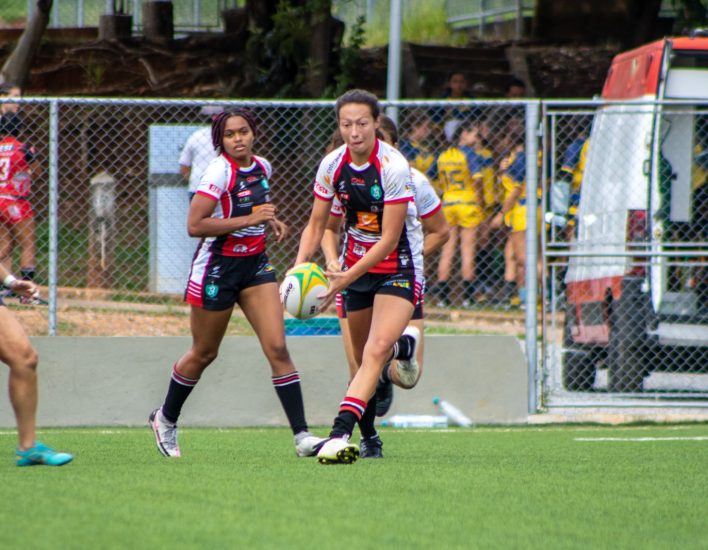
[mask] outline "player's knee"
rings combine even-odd
[[[38,354],[32,347],[28,341],[27,343],[17,348],[16,352],[9,362],[10,368],[15,369],[19,372],[35,371],[38,364]]]
[[[193,359],[200,367],[205,368],[213,362],[217,358],[218,354],[218,349],[201,349],[199,350],[192,350]]]
[[[264,352],[267,357],[271,363],[278,363],[289,362],[290,360],[289,352],[287,347],[285,341],[274,342],[264,345]]]
[[[364,356],[368,355],[373,359],[377,361],[386,360],[390,356],[393,343],[388,339],[381,337],[373,337],[368,340],[364,350]]]

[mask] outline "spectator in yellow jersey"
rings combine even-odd
[[[440,307],[450,306],[450,274],[459,235],[463,291],[463,307],[473,306],[476,291],[475,284],[475,259],[477,243],[489,214],[488,206],[485,202],[485,179],[493,186],[492,155],[483,149],[478,123],[468,121],[459,125],[455,131],[453,138],[454,143],[440,155],[428,174],[431,180],[435,180],[442,193],[443,211],[451,229],[450,238],[443,248],[438,267],[438,279],[433,291],[438,297]]]
[[[406,137],[400,139],[398,147],[400,151],[408,161],[411,166],[424,174],[426,174],[435,160],[435,155],[431,149],[428,142],[431,136],[432,129],[430,116],[426,113],[416,112],[407,117],[409,130]]]

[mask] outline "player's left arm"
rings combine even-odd
[[[430,215],[421,219],[425,236],[424,243],[423,256],[426,257],[438,250],[449,240],[450,233],[450,229],[443,212],[442,209],[438,209]]]

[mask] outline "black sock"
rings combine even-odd
[[[23,280],[33,281],[35,276],[35,272],[36,270],[34,266],[29,266],[27,267],[21,267],[20,271]]]
[[[307,431],[308,427],[305,418],[304,406],[299,375],[298,371],[294,371],[290,373],[282,376],[272,377],[272,382],[285,413],[287,417],[291,428],[294,434]]]
[[[449,285],[447,281],[439,281],[436,285],[435,293],[442,301],[449,302]]]
[[[366,439],[376,436],[377,432],[374,424],[376,416],[375,414],[376,410],[376,405],[377,399],[375,393],[368,403],[363,415],[358,422],[359,427],[362,438]]]
[[[463,285],[464,299],[471,302],[474,301],[475,290],[475,286],[476,286],[474,281],[468,281],[463,281]]]
[[[339,412],[334,421],[332,429],[330,433],[330,437],[347,437],[351,436],[354,426],[363,415],[367,405],[365,402],[353,397],[345,396],[344,400],[340,403]]]
[[[414,340],[412,336],[408,335],[401,335],[396,342],[393,347],[393,358],[401,360],[410,360],[413,354]]]
[[[173,368],[167,395],[164,403],[162,407],[162,414],[166,420],[172,423],[176,423],[181,413],[182,406],[198,381],[198,379],[190,379],[183,376],[176,371],[176,364]]]
[[[383,383],[389,383],[391,382],[390,373],[390,361],[388,361],[384,366],[381,374],[379,378],[379,381]]]

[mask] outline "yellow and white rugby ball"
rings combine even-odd
[[[307,262],[295,266],[287,272],[280,288],[280,299],[286,311],[295,318],[302,319],[310,319],[318,314],[321,301],[318,297],[328,289],[329,282],[323,271],[316,263]]]

